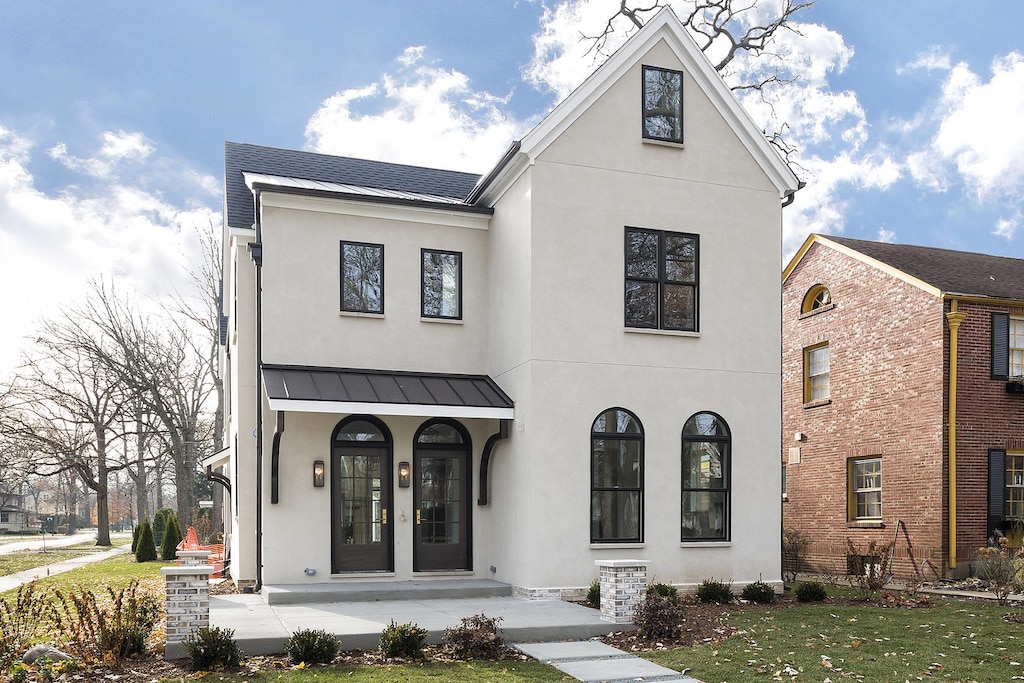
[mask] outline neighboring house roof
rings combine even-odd
[[[404,372],[397,371],[264,365],[262,375],[272,410],[360,413],[449,417],[478,417],[508,419],[513,417],[513,402],[490,377],[479,375]]]
[[[1006,257],[929,247],[888,243],[814,234],[808,238],[784,271],[784,281],[807,252],[811,245],[817,243],[834,248],[862,261],[888,271],[917,286],[939,296],[949,294],[1004,299],[1024,299],[1024,259]]]
[[[481,177],[476,174],[428,168],[239,143],[225,142],[225,217],[229,227],[251,228],[255,220],[253,196],[243,177],[244,172],[264,174],[293,180],[314,181],[351,186],[358,188],[410,193],[441,198],[448,203],[464,201]]]

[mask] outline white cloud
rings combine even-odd
[[[1011,218],[1001,218],[997,220],[995,228],[991,233],[995,235],[1004,238],[1011,242],[1020,226],[1023,217],[1019,214]]]
[[[896,232],[883,228],[879,228],[877,235],[877,241],[888,243],[892,243],[896,242]]]
[[[898,66],[896,70],[897,74],[903,74],[918,71],[948,71],[952,66],[952,59],[949,53],[945,49],[938,46],[933,46],[930,50],[917,56],[915,60],[905,65]]]
[[[398,58],[396,72],[385,75],[376,83],[339,92],[324,101],[308,122],[306,130],[307,145],[319,152],[483,173],[493,166],[510,143],[528,127],[528,122],[518,121],[501,112],[506,99],[473,89],[466,75],[456,70],[447,70],[427,62],[424,47],[410,47]]]
[[[102,144],[95,157],[81,158],[69,154],[65,143],[59,142],[48,150],[48,155],[70,170],[82,172],[99,179],[115,178],[118,166],[125,161],[139,161],[149,156],[153,150],[151,143],[140,133],[130,133],[119,130],[102,132]]]
[[[96,157],[72,157],[61,144],[62,158],[78,160],[67,167],[82,174],[81,181],[52,194],[39,190],[30,168],[37,144],[27,137],[0,126],[0,290],[18,295],[5,297],[4,325],[0,327],[0,375],[15,365],[26,334],[31,335],[40,317],[56,315],[60,307],[79,302],[89,279],[101,277],[116,281],[119,291],[155,298],[166,296],[173,287],[183,292],[190,286],[182,264],[198,258],[195,228],[220,222],[219,213],[197,200],[178,207],[138,185],[97,178],[96,170],[103,165],[147,158],[157,150],[140,135],[117,131],[103,135]],[[195,186],[195,194],[205,198],[206,177],[192,175],[203,179]]]

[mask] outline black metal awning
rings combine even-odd
[[[264,365],[262,370],[263,380],[271,409],[278,411],[421,416],[463,418],[513,419],[514,403],[489,376],[481,375],[409,372],[383,370]]]

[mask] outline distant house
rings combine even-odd
[[[657,580],[692,586],[707,578],[780,582],[780,478],[775,444],[780,425],[779,280],[782,207],[797,189],[797,179],[749,118],[672,12],[663,10],[483,176],[227,142],[225,156],[223,363],[228,409],[226,451],[206,461],[229,484],[228,541],[233,578],[263,585],[336,581],[483,578],[504,582],[524,596],[553,596],[585,588],[597,575],[595,559],[643,559]]]
[[[784,525],[804,531],[812,538],[811,559],[819,568],[842,571],[862,565],[864,557],[848,557],[847,538],[863,551],[871,540],[883,544],[897,539],[896,569],[905,576],[919,570],[944,576],[966,574],[978,548],[998,532],[1015,535],[1024,516],[1024,260],[931,248],[811,235],[783,273],[783,462],[786,472]]]
[[[0,490],[0,533],[20,532],[29,529],[29,513],[24,508],[24,495]]]

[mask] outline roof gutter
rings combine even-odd
[[[781,206],[784,208],[792,204],[795,200],[796,192],[805,187],[807,183],[801,180],[798,183],[796,190],[792,190],[785,193],[783,201]]]
[[[465,200],[467,204],[475,205],[486,190],[497,178],[511,161],[518,153],[521,147],[521,140],[515,140],[510,146],[503,156],[491,171],[486,174],[476,185]]]
[[[450,211],[480,215],[492,215],[494,210],[489,207],[474,206],[467,202],[466,204],[443,202],[433,202],[425,200],[382,197],[362,194],[310,188],[297,188],[258,182],[251,184],[254,192],[265,191],[277,193],[311,197],[338,199],[368,203],[429,209],[444,211]]]

